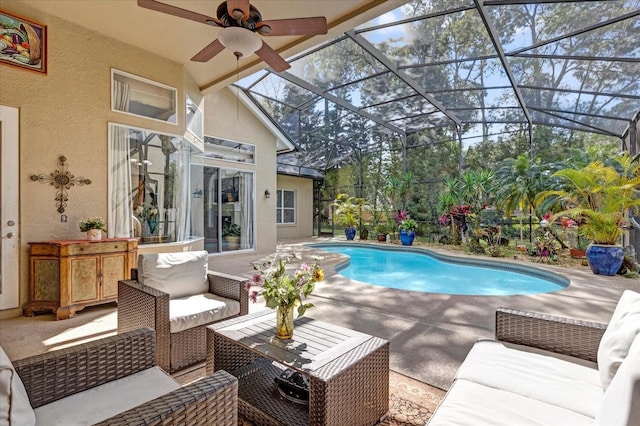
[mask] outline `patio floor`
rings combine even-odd
[[[306,315],[390,340],[392,370],[445,390],[449,388],[455,373],[473,344],[479,337],[494,337],[494,314],[497,307],[509,307],[607,323],[619,298],[625,289],[640,291],[640,279],[629,279],[618,276],[608,277],[592,274],[588,267],[578,270],[537,263],[530,266],[547,269],[563,275],[571,280],[571,285],[566,289],[553,293],[511,296],[467,296],[434,294],[391,289],[364,284],[343,277],[335,273],[334,266],[344,258],[340,254],[321,252],[305,245],[314,242],[346,241],[342,238],[315,238],[302,241],[289,241],[278,246],[278,253],[297,251],[305,257],[314,254],[325,256],[321,263],[325,270],[325,282],[317,286],[312,296],[315,306]],[[211,262],[214,269],[250,277],[253,271],[249,263],[260,257],[255,254],[221,257]],[[442,253],[457,256],[462,254],[446,250],[444,245],[424,247]],[[497,259],[502,262],[514,262],[514,260]],[[258,303],[258,310],[264,306]]]
[[[392,370],[444,390],[448,389],[458,367],[475,341],[481,337],[494,337],[494,310],[500,306],[529,310],[607,323],[621,293],[626,289],[640,290],[640,280],[594,275],[588,269],[574,270],[556,266],[535,264],[531,265],[551,270],[568,277],[572,283],[567,289],[553,293],[520,296],[457,296],[405,291],[372,286],[347,279],[335,273],[334,266],[344,258],[340,254],[324,253],[305,245],[312,242],[344,241],[343,238],[315,238],[302,241],[290,241],[278,245],[278,253],[299,252],[305,257],[316,253],[325,257],[320,263],[325,270],[326,280],[315,288],[311,301],[317,306],[308,312],[308,316],[381,337],[390,341]],[[51,314],[33,318],[17,317],[0,322],[0,342],[11,359],[15,359],[93,338],[101,337],[106,333],[116,333],[116,310],[110,305],[99,309],[104,313],[92,312],[93,308],[78,312],[78,318],[62,321],[52,321],[57,331],[38,335],[43,337],[41,342],[34,342],[34,336],[27,331],[37,325],[44,328],[51,319]],[[248,277],[254,273],[250,263],[264,258],[264,254],[248,253],[216,257],[210,263],[211,269]],[[428,249],[446,254],[462,255],[437,246]],[[250,311],[264,309],[264,304],[250,304]],[[92,324],[83,323],[83,312],[86,318],[90,315]],[[514,262],[514,260],[498,259],[502,262]]]

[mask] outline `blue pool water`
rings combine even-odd
[[[434,254],[424,250],[395,250],[361,246],[333,244],[313,244],[312,246],[327,252],[344,254],[350,257],[350,261],[346,267],[340,266],[336,268],[338,273],[348,278],[373,285],[404,290],[457,295],[515,295],[545,293],[561,290],[568,286],[569,282],[566,278],[535,268],[522,267],[517,265],[507,266],[494,262],[473,261],[482,265],[470,265],[468,260]]]

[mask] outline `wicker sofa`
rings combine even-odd
[[[224,371],[208,376],[183,387],[155,364],[155,334],[152,329],[144,328],[11,362],[0,347],[0,424],[18,425],[22,426],[38,424],[51,425],[91,424],[112,425],[138,425],[161,424],[165,425],[208,424],[235,426],[237,422],[237,379]]]
[[[446,425],[640,425],[640,294],[627,290],[622,295],[608,325],[500,308],[496,311],[496,340],[484,339],[476,342],[457,372],[452,386],[427,424],[431,426]]]
[[[132,270],[132,279],[118,282],[118,333],[142,327],[150,327],[156,330],[157,345],[156,352],[159,366],[171,373],[204,361],[206,357],[206,326],[216,322],[248,313],[248,292],[245,287],[246,279],[208,270],[208,253],[204,251],[149,254],[140,255],[137,269]]]

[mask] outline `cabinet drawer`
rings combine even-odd
[[[68,256],[77,255],[98,254],[105,253],[127,251],[127,241],[113,241],[111,242],[92,243],[80,244],[76,244],[68,246]]]

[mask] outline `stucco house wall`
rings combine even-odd
[[[0,104],[20,108],[19,172],[15,184],[19,185],[20,261],[20,307],[26,303],[28,295],[28,242],[54,240],[85,239],[77,224],[82,218],[98,216],[107,217],[108,147],[108,123],[113,122],[178,135],[185,134],[185,98],[187,94],[197,103],[205,105],[205,134],[237,140],[257,145],[257,195],[276,186],[275,161],[275,138],[240,104],[237,118],[235,97],[226,89],[208,96],[208,100],[203,100],[194,81],[184,70],[183,66],[114,39],[36,10],[21,3],[2,5],[11,12],[44,23],[48,26],[48,71],[46,75],[4,65],[0,65]],[[178,92],[178,121],[176,125],[110,111],[110,89],[111,67],[176,88]],[[57,157],[65,155],[72,175],[92,180],[90,185],[72,187],[68,192],[69,199],[64,223],[56,209],[54,188],[30,180],[32,174],[50,173],[56,169]],[[259,252],[275,249],[275,199],[256,199],[258,221],[256,231]],[[21,309],[0,310],[0,318],[20,315]]]
[[[313,233],[313,181],[312,179],[283,175],[277,175],[277,188],[284,190],[294,190],[296,195],[296,224],[281,224],[277,225],[277,239],[281,240],[312,237]]]

